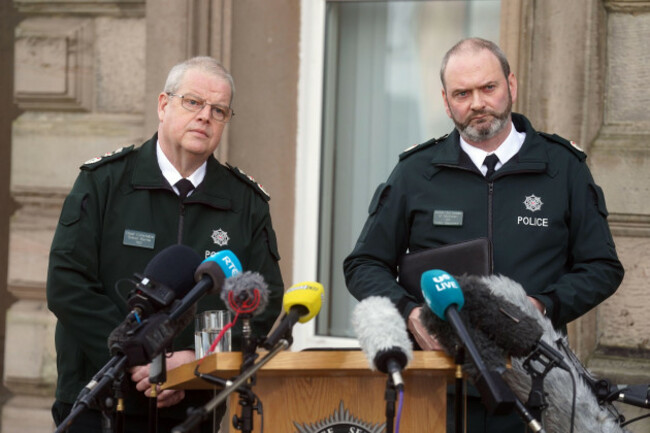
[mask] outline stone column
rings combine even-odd
[[[14,99],[23,113],[12,123],[10,194],[19,207],[10,220],[8,289],[17,300],[7,311],[4,382],[14,395],[2,408],[2,430],[6,433],[22,433],[54,431],[50,412],[56,379],[56,356],[54,348],[55,317],[48,311],[45,298],[45,286],[49,249],[63,200],[77,176],[78,168],[84,161],[124,145],[142,142],[142,111],[144,80],[145,35],[144,28],[144,0],[129,0],[94,2],[15,0],[14,5],[25,18],[15,29]]]

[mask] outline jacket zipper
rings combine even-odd
[[[178,236],[177,243],[180,244],[182,243],[183,237],[184,215],[185,213],[185,206],[182,200],[180,203],[180,214],[179,219]]]
[[[494,184],[492,180],[488,184],[488,238],[491,244],[492,243],[493,233],[493,202]]]

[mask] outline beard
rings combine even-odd
[[[512,109],[512,98],[508,90],[508,103],[505,109],[501,112],[497,112],[490,110],[483,110],[473,111],[471,115],[464,121],[457,120],[452,111],[452,119],[461,136],[467,141],[476,143],[485,141],[494,137],[506,127],[509,121]],[[492,116],[485,119],[481,122],[473,125],[472,120],[477,116],[486,116],[484,115]]]

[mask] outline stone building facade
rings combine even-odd
[[[7,281],[0,302],[3,343],[2,432],[37,433],[53,429],[49,412],[56,375],[53,335],[55,320],[45,305],[45,286],[48,252],[62,202],[76,176],[79,163],[125,144],[140,143],[152,134],[157,123],[155,102],[170,66],[192,55],[207,54],[218,58],[232,71],[237,83],[237,113],[254,122],[231,123],[217,156],[255,174],[273,194],[272,211],[281,250],[283,275],[291,275],[295,248],[294,227],[297,182],[296,155],[303,117],[299,108],[299,83],[305,70],[299,55],[306,8],[323,8],[326,0],[10,0],[0,5],[0,95],[0,177],[0,260],[0,281]],[[650,2],[639,0],[501,0],[501,42],[521,83],[517,111],[525,113],[539,130],[552,131],[579,142],[589,155],[590,168],[607,195],[612,231],[627,272],[622,287],[614,297],[570,326],[571,340],[577,352],[593,371],[623,383],[649,383],[650,290],[645,287],[650,270],[650,129],[647,46],[650,41]],[[648,431],[650,423],[634,425],[634,432]],[[628,418],[642,412],[624,407]]]

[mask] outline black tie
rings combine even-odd
[[[185,178],[180,179],[175,185],[178,189],[181,200],[185,199],[191,190],[192,191],[194,188],[194,184],[193,186],[192,182]]]
[[[487,168],[486,178],[491,178],[495,171],[495,167],[499,160],[496,154],[491,154],[487,156],[486,157],[483,163]]]

